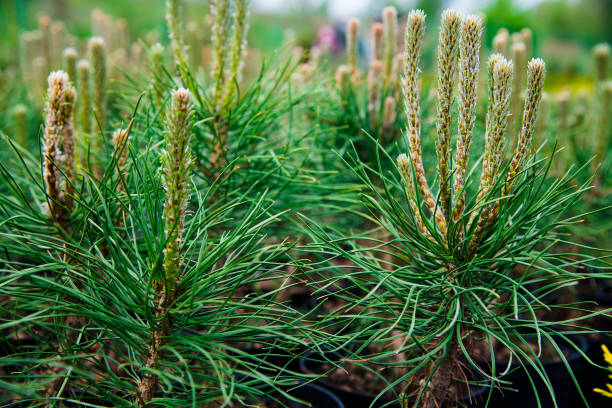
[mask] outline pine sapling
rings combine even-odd
[[[384,28],[382,23],[377,22],[372,25],[371,32],[372,38],[372,42],[373,58],[377,60],[381,60],[382,62],[383,56],[384,44],[383,39],[384,41]]]
[[[377,116],[379,109],[379,101],[381,90],[381,85],[383,78],[383,73],[384,69],[383,62],[378,60],[372,60],[368,74],[368,110],[370,121],[370,128],[375,128],[376,124]]]
[[[513,42],[512,47],[512,60],[514,64],[514,70],[515,74],[513,82],[512,98],[511,103],[511,110],[512,118],[509,122],[509,130],[511,134],[515,133],[515,130],[518,126],[521,115],[522,108],[521,101],[524,83],[523,70],[526,63],[526,48],[521,36],[520,41]]]
[[[43,68],[45,73],[45,75],[52,70],[52,66],[51,35],[51,26],[52,22],[50,17],[46,15],[41,15],[38,20],[38,26],[41,33],[40,42],[41,40],[41,52],[40,56],[43,58],[44,62]]]
[[[546,65],[542,59],[536,58],[529,61],[527,69],[527,90],[524,101],[524,107],[521,130],[515,147],[506,177],[506,183],[502,192],[502,196],[511,192],[517,176],[524,168],[528,160],[531,156],[534,133],[537,121],[537,116],[541,99],[542,97],[544,81],[546,73]],[[489,225],[496,220],[499,212],[500,204],[499,200],[495,202],[493,210],[490,213],[488,221]],[[480,236],[475,236],[473,240],[478,240]]]
[[[159,282],[155,285],[156,293],[155,316],[157,320],[146,361],[146,368],[150,370],[158,369],[159,362],[163,353],[162,349],[171,322],[169,311],[170,306],[175,300],[177,283],[179,283],[182,266],[181,250],[183,241],[185,214],[190,195],[191,165],[190,141],[192,132],[191,96],[188,90],[181,88],[172,92],[172,104],[169,109],[165,129],[165,149],[162,154],[162,179],[165,192],[165,198],[163,214],[165,225],[166,245],[164,249],[164,257],[163,268],[164,275],[163,282]],[[155,373],[145,372],[137,385],[137,398],[139,406],[143,407],[152,400],[156,393],[159,380]]]
[[[64,49],[61,56],[62,60],[62,64],[63,68],[67,74],[71,83],[76,87],[77,83],[77,67],[76,69],[77,61],[77,52],[73,47],[69,47]],[[78,111],[78,101],[75,101],[74,110],[74,114],[76,115]],[[75,127],[76,130],[76,124]]]
[[[60,21],[55,21],[57,22],[53,22],[50,28],[51,42],[51,63],[52,69],[61,66],[62,62],[62,53],[64,49],[66,29],[64,23]]]
[[[183,72],[186,68],[185,45],[183,27],[183,0],[166,0],[166,20],[170,39],[175,58],[175,63],[180,74],[183,76],[184,72]],[[186,81],[186,77],[182,78]]]
[[[26,106],[22,104],[17,104],[13,109],[14,138],[14,139],[19,146],[26,148],[28,143],[27,124],[27,110]]]
[[[475,111],[479,65],[479,53],[482,22],[479,16],[474,15],[463,18],[449,10],[443,14],[438,55],[438,112],[436,124],[438,135],[437,151],[440,198],[438,203],[428,187],[421,153],[418,84],[420,46],[424,16],[419,10],[410,13],[407,24],[405,71],[403,81],[404,99],[408,122],[407,134],[410,156],[400,155],[397,163],[407,190],[407,195],[418,227],[428,238],[432,238],[431,231],[426,231],[418,197],[420,194],[445,241],[448,220],[458,221],[469,214],[467,225],[476,221],[477,233],[468,247],[469,257],[477,247],[479,237],[487,226],[496,219],[500,201],[465,214],[465,189],[469,152],[474,130]],[[511,105],[514,65],[501,54],[494,54],[489,60],[489,107],[486,120],[485,138],[485,148],[477,200],[478,205],[488,200],[503,164],[506,142],[505,137]],[[533,137],[545,73],[545,65],[541,59],[533,59],[528,65],[528,87],[525,99],[522,126],[510,164],[504,191],[509,193],[517,175],[521,172],[532,152]],[[459,104],[458,136],[454,165],[451,169],[449,142],[450,134],[451,112],[455,66],[459,68]],[[461,238],[463,232],[458,230]]]
[[[469,262],[474,258],[485,229],[497,220],[501,199],[489,204],[496,183],[500,180],[506,144],[505,137],[511,102],[511,94],[513,79],[513,64],[501,54],[495,54],[489,60],[489,106],[487,114],[485,134],[485,150],[475,208],[465,209],[465,190],[469,152],[474,129],[482,22],[479,16],[474,15],[461,18],[453,12],[445,12],[442,21],[439,56],[439,100],[437,124],[438,136],[438,176],[441,190],[440,201],[445,200],[443,191],[447,177],[452,193],[451,207],[442,207],[451,214],[454,221],[466,220],[466,230],[474,231],[467,244],[463,242],[464,230],[456,229],[460,239],[447,236],[447,217],[439,210],[438,205],[428,187],[421,153],[418,88],[419,59],[424,17],[420,10],[409,13],[407,24],[405,73],[403,80],[405,107],[408,119],[407,133],[410,156],[402,154],[396,160],[417,229],[428,239],[444,245],[449,256],[456,256],[455,246],[467,255],[465,262]],[[502,197],[510,193],[518,175],[523,171],[532,152],[533,135],[545,76],[545,66],[543,60],[536,59],[529,61],[527,88],[522,126],[508,171],[504,176],[505,184],[501,192]],[[454,336],[439,349],[438,357],[431,361],[427,371],[431,376],[427,384],[423,385],[420,392],[422,406],[428,408],[439,407],[454,396],[448,391],[452,384],[458,349],[458,337]],[[453,168],[447,158],[450,153],[447,145],[450,138],[450,110],[454,77],[454,64],[459,68],[458,123],[458,137]],[[432,217],[442,237],[434,239],[431,228],[425,223],[424,216]],[[444,279],[452,279],[458,264],[447,262]],[[419,194],[429,210],[429,215],[420,210]],[[459,57],[455,55],[458,41]]]
[[[510,56],[509,33],[507,29],[501,28],[493,39],[493,46],[494,52],[502,55],[507,58],[511,57]]]
[[[392,6],[384,8],[383,13],[384,43],[384,71],[385,85],[388,86],[391,84],[392,80],[394,59],[397,53],[397,32],[398,28],[397,15],[397,10]]]
[[[80,60],[77,65],[78,78],[77,85],[80,94],[79,109],[79,130],[86,134],[91,134],[91,116],[90,111],[91,107],[90,78],[90,63],[86,60]]]
[[[452,120],[451,113],[453,93],[462,23],[462,18],[458,13],[452,10],[445,10],[442,15],[442,22],[439,37],[438,60],[438,72],[437,139],[437,151],[440,193],[440,200],[443,213],[446,219],[450,219],[451,205],[451,183],[449,179],[450,175],[451,124]]]
[[[223,94],[223,98],[221,103],[221,107],[226,106],[232,97],[235,84],[241,80],[241,77],[247,48],[248,16],[248,0],[237,0],[234,2],[233,31],[229,59],[229,69],[225,79]]]
[[[527,93],[525,97],[525,106],[523,114],[522,125],[518,140],[518,144],[515,150],[508,174],[508,189],[511,189],[512,184],[515,180],[515,176],[522,170],[529,156],[529,148],[532,143],[534,131],[537,121],[537,115],[539,106],[541,99],[546,71],[545,62],[541,59],[537,58],[531,60],[528,65],[527,72]]]
[[[395,131],[393,127],[396,121],[389,97],[393,98],[397,102],[401,96],[401,81],[403,69],[403,53],[398,53],[398,25],[397,10],[393,7],[385,7],[382,13],[382,23],[376,21],[370,28],[372,46],[371,57],[366,75],[364,77],[358,66],[358,39],[361,22],[356,18],[352,18],[348,21],[346,29],[346,54],[347,64],[338,69],[336,73],[336,82],[342,98],[341,104],[347,109],[346,113],[356,121],[351,121],[351,127],[358,122],[364,122],[359,126],[367,129],[382,140]],[[339,79],[346,73],[345,69],[349,69],[351,80],[351,93],[348,88],[347,83]],[[340,122],[347,119],[341,117]]]
[[[76,84],[77,77],[76,74],[77,54],[76,49],[72,47],[64,48],[63,55],[63,66],[66,73],[68,74],[70,81]]]
[[[459,53],[459,107],[458,136],[455,161],[456,165],[454,180],[454,189],[453,193],[454,203],[454,212],[453,219],[456,223],[462,214],[465,206],[465,186],[467,167],[475,119],[475,112],[480,62],[479,58],[480,50],[480,40],[482,32],[482,22],[479,16],[473,15],[464,18]]]
[[[46,116],[44,134],[43,175],[49,207],[49,216],[61,223],[65,222],[72,207],[72,186],[74,175],[74,148],[72,115],[76,93],[69,81],[67,74],[62,71],[54,71],[49,75],[47,97],[45,111]]]
[[[149,69],[151,73],[151,90],[153,102],[153,106],[159,111],[161,109],[164,99],[164,93],[165,87],[162,79],[164,75],[164,56],[162,44],[156,43],[150,48],[149,55]]]
[[[95,118],[100,134],[100,140],[102,140],[105,120],[106,94],[105,95],[106,85],[106,73],[107,69],[106,64],[106,44],[103,38],[99,37],[94,37],[89,40],[89,49],[91,65],[93,85],[93,110]]]
[[[610,54],[610,46],[606,43],[602,43],[597,45],[593,49],[593,54],[595,59],[596,75],[596,81],[599,83],[606,80],[607,76],[609,58]]]
[[[221,94],[226,76],[226,68],[225,51],[228,47],[230,11],[230,4],[229,0],[211,0],[210,5],[210,14],[213,23],[211,39],[212,47],[212,52],[211,75],[214,85],[212,103],[213,107],[218,107],[222,96]]]
[[[480,184],[477,197],[477,203],[480,204],[487,199],[493,188],[502,163],[505,146],[504,136],[507,125],[510,102],[513,68],[512,63],[508,61],[500,54],[493,54],[489,60],[489,108],[487,116],[485,134],[485,150],[482,165]],[[480,235],[489,224],[489,214],[492,206],[488,205],[480,209],[479,213],[475,211],[471,213],[471,222],[478,216],[476,230],[476,236]],[[470,242],[469,253],[473,254],[479,242],[474,240]]]
[[[248,0],[238,0],[234,2],[233,25],[230,44],[228,45],[230,39],[229,22],[230,18],[229,2],[225,0],[213,0],[211,4],[211,16],[213,20],[213,28],[212,43],[213,53],[212,74],[214,86],[212,92],[212,106],[215,112],[216,135],[210,159],[211,167],[217,168],[223,163],[225,151],[227,145],[229,128],[228,113],[232,99],[235,94],[235,85],[240,81],[247,47],[248,15]],[[301,74],[291,77],[302,82],[307,81],[312,71],[310,64],[302,64],[301,69]]]
[[[479,15],[461,17],[453,11],[444,12],[440,36],[438,78],[438,105],[436,115],[438,170],[436,175],[442,191],[449,184],[448,205],[442,206],[443,192],[437,200],[428,184],[423,161],[419,92],[420,58],[423,43],[425,14],[416,9],[407,15],[402,88],[406,121],[407,154],[399,154],[396,162],[401,184],[388,177],[386,170],[366,169],[358,153],[352,156],[351,168],[369,188],[370,194],[366,207],[378,213],[378,226],[389,233],[388,245],[378,236],[372,238],[373,245],[360,244],[365,234],[357,234],[347,250],[337,245],[342,238],[333,233],[323,238],[331,251],[326,253],[344,257],[358,269],[353,274],[344,268],[338,268],[338,279],[348,279],[367,293],[379,293],[382,301],[363,314],[367,326],[381,326],[361,332],[360,350],[366,350],[371,338],[385,351],[354,356],[387,368],[395,362],[385,346],[403,342],[402,352],[415,351],[414,366],[398,365],[404,370],[384,392],[396,387],[404,404],[411,397],[417,397],[414,407],[433,408],[453,406],[464,390],[458,385],[469,380],[459,355],[464,355],[476,372],[471,345],[483,335],[502,340],[508,337],[503,327],[521,328],[522,323],[516,321],[512,304],[501,306],[509,309],[497,313],[497,299],[516,293],[518,284],[511,273],[525,251],[525,259],[533,255],[533,269],[541,254],[539,248],[532,252],[521,245],[526,241],[534,244],[544,242],[533,225],[542,214],[520,214],[524,208],[540,210],[540,198],[531,196],[529,173],[534,131],[545,75],[545,65],[541,59],[529,61],[521,130],[510,163],[505,158],[514,64],[502,54],[495,54],[488,60],[489,100],[484,133],[475,124],[483,22]],[[475,137],[482,137],[484,146],[478,192],[467,200],[467,191],[473,174],[468,168],[470,147]],[[458,138],[454,153],[450,146],[454,87],[458,108]],[[376,317],[393,299],[403,299],[389,313],[399,318],[391,322],[384,311],[378,321]],[[402,206],[390,191],[392,186],[402,189],[409,208]],[[522,356],[521,346],[510,341],[505,344],[514,355]],[[382,189],[369,180],[369,172],[381,177]],[[412,374],[418,376],[409,385],[401,382]],[[402,316],[408,308],[414,312],[401,323]],[[353,304],[364,304],[362,295],[357,295]],[[531,304],[521,306],[521,315],[531,308]],[[403,326],[398,335],[388,328]],[[494,370],[490,378],[494,381],[499,372]],[[395,270],[399,274],[387,274],[387,270]],[[377,295],[367,300],[375,304]],[[333,319],[345,317],[339,312]],[[537,177],[546,177],[543,170]],[[547,270],[546,264],[537,271]]]
[[[446,221],[442,212],[436,204],[434,197],[429,188],[425,173],[422,156],[421,141],[421,131],[418,78],[420,72],[419,63],[424,34],[425,14],[420,10],[412,10],[408,16],[406,28],[404,64],[404,75],[402,79],[402,86],[407,117],[407,132],[410,156],[416,177],[413,181],[412,171],[403,172],[404,178],[410,187],[416,185],[428,209],[435,216],[443,236],[446,234]],[[418,207],[415,216],[420,217]],[[403,162],[405,162],[404,156],[400,156]]]
[[[191,94],[185,89],[181,88],[174,92],[172,96],[173,105],[168,116],[166,127],[166,150],[162,158],[163,166],[163,178],[166,191],[166,200],[164,208],[166,227],[167,246],[165,250],[164,267],[166,274],[166,295],[170,298],[174,295],[175,285],[180,269],[181,262],[180,253],[184,224],[184,220],[187,203],[189,198],[191,157],[190,149],[191,129]]]
[[[533,33],[531,29],[526,27],[521,30],[522,41],[526,48],[525,57],[525,61],[526,61],[532,57],[533,43]]]
[[[105,42],[108,47],[113,47],[113,36],[114,30],[113,23],[111,17],[106,14],[100,9],[94,9],[91,13],[92,36],[99,37],[103,38]]]
[[[358,38],[360,26],[360,20],[356,18],[352,18],[347,22],[346,35],[346,42],[347,64],[351,70],[352,77],[355,77],[357,73],[358,49]],[[353,78],[354,80],[357,78]]]

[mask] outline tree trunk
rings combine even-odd
[[[437,369],[435,367],[438,362],[437,360],[430,363],[430,370],[437,370],[433,375],[422,400],[421,408],[441,408],[445,407],[448,401],[454,400],[455,395],[453,395],[455,389],[452,385],[453,377],[453,371],[456,366],[457,346],[457,341],[454,337],[449,344],[446,353],[442,359]]]

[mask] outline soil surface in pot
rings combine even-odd
[[[543,362],[562,362],[561,357],[552,344],[542,337],[541,348],[535,336],[530,334],[529,338],[526,338],[524,343],[519,337],[511,338],[511,342],[526,354],[532,360],[538,359]],[[472,351],[473,356],[479,360],[490,362],[490,346],[487,340],[483,341],[475,342]],[[492,342],[496,362],[508,362],[512,353],[509,348],[500,342],[493,339]],[[575,350],[566,343],[558,338],[556,340],[563,354],[566,358]],[[513,357],[516,361],[516,356]]]
[[[564,363],[552,345],[543,338],[541,352],[539,359],[554,391],[555,395],[556,405],[554,403],[548,388],[536,370],[531,367],[529,363],[524,362],[527,371],[521,367],[514,357],[511,371],[504,375],[503,380],[511,381],[512,385],[504,385],[504,389],[496,389],[493,393],[490,406],[501,408],[521,406],[527,408],[538,406],[538,397],[542,408],[573,408],[572,399],[578,391]],[[564,340],[558,337],[554,338],[578,381],[585,362],[576,350]],[[506,369],[511,352],[504,346],[495,343],[493,347],[495,354],[497,374]],[[479,359],[482,363],[485,370],[490,370],[490,361],[489,344],[482,342],[475,345],[475,355],[479,355]],[[526,343],[519,346],[531,360],[535,360],[539,349],[537,342],[530,339]],[[584,353],[589,349],[585,336],[568,335],[569,339]],[[518,339],[514,343],[519,345]]]
[[[425,373],[419,373],[413,376],[407,381],[398,384],[375,401],[376,397],[394,381],[406,373],[406,369],[399,360],[394,362],[400,364],[384,367],[359,364],[354,364],[348,361],[338,367],[331,363],[323,361],[322,357],[311,356],[302,362],[302,370],[312,374],[326,374],[319,381],[327,387],[335,391],[343,400],[348,407],[351,403],[355,404],[353,408],[369,407],[372,402],[375,407],[383,406],[394,407],[399,406],[396,402],[391,405],[385,405],[396,400],[406,389],[409,401],[416,397],[418,390],[419,379],[424,378]],[[459,400],[466,402],[480,392],[464,383],[456,383],[450,387],[459,391],[451,393],[459,395]],[[463,364],[459,361],[455,378],[469,378],[473,377]],[[459,406],[453,403],[453,407]]]

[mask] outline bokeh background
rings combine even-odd
[[[250,47],[264,54],[277,50],[289,36],[306,49],[320,41],[322,35],[335,35],[339,55],[343,44],[343,31],[346,20],[353,15],[368,21],[378,19],[382,8],[387,5],[395,5],[402,14],[415,7],[425,10],[429,17],[429,33],[436,33],[434,21],[444,8],[452,7],[462,12],[481,12],[486,18],[485,42],[489,48],[498,28],[505,27],[512,33],[529,26],[533,31],[535,55],[545,58],[549,68],[548,88],[554,90],[561,87],[577,90],[590,87],[593,68],[590,53],[593,46],[601,42],[612,42],[612,1],[607,0],[352,0],[252,0],[252,15],[249,43]],[[164,16],[164,0],[0,0],[0,63],[3,67],[15,62],[20,32],[36,29],[38,16],[44,14],[65,22],[67,31],[81,39],[91,35],[90,13],[93,8],[99,8],[112,17],[125,19],[132,42],[155,32],[162,43],[166,40]],[[194,25],[204,25],[207,14],[207,0],[187,0],[187,18]],[[425,64],[433,63],[433,55],[425,55]]]

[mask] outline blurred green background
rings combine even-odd
[[[250,31],[249,45],[267,54],[279,48],[288,32],[305,48],[316,42],[318,29],[329,24],[341,33],[347,16],[337,12],[351,13],[351,3],[358,16],[365,20],[377,19],[383,6],[394,5],[403,13],[415,6],[424,9],[430,17],[430,25],[445,7],[455,7],[464,12],[482,12],[486,17],[485,41],[489,48],[497,29],[505,26],[511,33],[530,26],[534,34],[534,54],[546,58],[551,75],[548,82],[548,88],[564,87],[579,88],[589,86],[592,69],[591,47],[600,42],[612,42],[612,0],[392,0],[388,1],[378,0],[284,0],[252,0],[253,15]],[[91,34],[90,14],[92,9],[99,8],[113,17],[126,18],[132,42],[148,32],[157,31],[162,41],[166,38],[164,18],[165,0],[0,0],[0,63],[2,67],[16,63],[19,33],[36,28],[37,17],[42,13],[66,22],[67,30],[82,39]],[[207,14],[207,0],[187,0],[187,20],[203,25]],[[431,27],[429,33],[435,32],[435,28]]]

